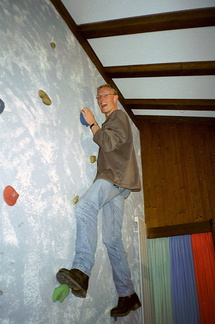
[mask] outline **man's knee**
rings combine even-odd
[[[116,236],[108,235],[103,235],[103,236],[102,240],[104,245],[108,248],[109,247],[114,247],[118,246],[119,242],[121,242],[122,238],[122,236],[120,235]]]

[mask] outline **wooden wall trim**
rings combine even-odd
[[[206,221],[190,223],[176,225],[157,227],[151,228],[147,228],[147,238],[150,239],[166,237],[182,235],[196,234],[199,233],[211,232],[211,230],[213,234],[214,244],[215,242],[215,220],[209,220],[207,221]]]
[[[210,225],[213,239],[214,247],[215,249],[215,219],[211,219],[210,221]]]

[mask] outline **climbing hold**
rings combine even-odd
[[[91,157],[90,155],[90,162],[93,163],[96,161],[96,156],[92,155]]]
[[[81,112],[80,115],[80,120],[83,126],[84,124],[87,128],[89,125],[84,118],[83,114]]]
[[[61,304],[64,300],[68,295],[70,291],[70,289],[68,285],[66,284],[61,284],[61,285],[54,289],[54,291],[52,297],[52,301],[55,302],[58,300]]]
[[[51,105],[52,102],[48,95],[42,90],[39,90],[38,93],[39,97],[41,98],[43,103],[46,105]]]
[[[78,202],[79,198],[78,194],[76,197],[75,195],[75,198],[73,200],[73,205],[74,205]]]
[[[50,44],[53,49],[56,47],[56,44],[53,42],[50,43]]]
[[[19,196],[19,195],[14,188],[10,186],[6,186],[3,192],[3,197],[6,203],[10,206],[16,205],[15,204],[16,202]]]
[[[0,99],[0,115],[2,113],[5,107],[5,105],[2,99]]]

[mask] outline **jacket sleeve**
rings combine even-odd
[[[95,134],[93,139],[95,143],[97,143],[104,152],[110,152],[117,149],[120,149],[121,146],[127,142],[129,125],[128,124],[128,119],[126,115],[124,113],[120,114],[119,113],[117,114],[113,114],[115,115],[110,117],[108,121],[104,123],[102,129],[99,129]]]

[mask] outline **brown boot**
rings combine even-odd
[[[85,298],[87,294],[88,285],[89,277],[84,273],[78,269],[72,269],[70,270],[63,268],[59,270],[56,276],[59,283],[62,284],[66,284],[72,289],[72,293],[76,296],[81,298]]]
[[[117,306],[111,310],[110,315],[112,317],[122,317],[127,315],[132,311],[134,311],[140,307],[141,307],[141,304],[139,299],[136,293],[132,294],[132,295],[124,297],[119,297]]]

